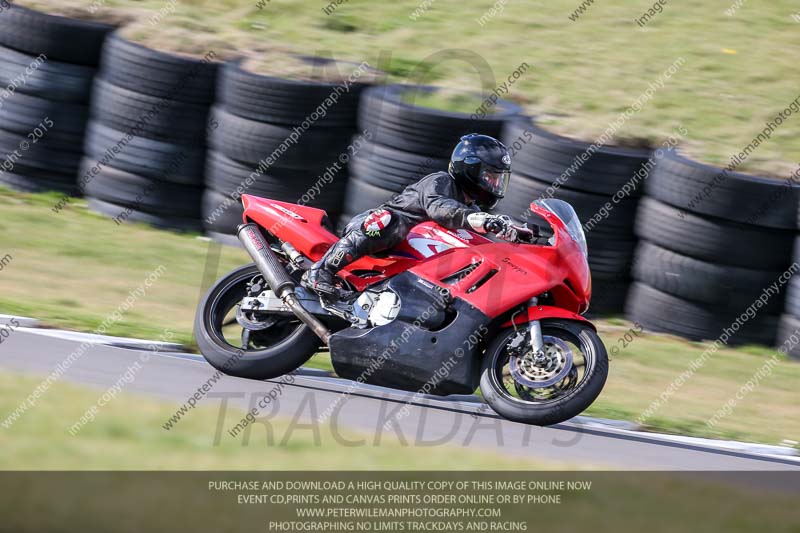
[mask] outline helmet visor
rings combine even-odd
[[[505,196],[506,190],[510,179],[511,171],[509,170],[498,170],[490,168],[484,168],[481,174],[481,180],[482,187],[493,195],[501,198]]]

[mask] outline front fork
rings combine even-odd
[[[534,361],[541,361],[544,357],[544,343],[541,322],[538,320],[532,320],[528,322],[527,335],[523,334],[517,336],[509,345],[510,350],[520,355],[528,353],[532,355]],[[538,297],[533,297],[528,302],[529,307],[534,307],[538,305]],[[523,345],[527,342],[529,346],[528,349]],[[523,310],[527,311],[527,307]]]
[[[529,322],[530,345],[535,358],[537,359],[543,356],[544,352],[544,345],[541,324],[539,320]],[[529,300],[529,304],[532,308],[538,305],[538,297],[534,297]]]

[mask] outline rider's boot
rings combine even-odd
[[[348,239],[342,239],[334,244],[323,256],[320,260],[311,267],[302,277],[301,284],[305,287],[318,293],[338,297],[342,294],[336,283],[336,273],[343,268],[352,263],[360,257],[356,252],[352,243],[348,242]]]

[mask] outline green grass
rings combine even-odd
[[[417,106],[471,115],[482,105],[484,100],[479,93],[464,93],[451,90],[445,90],[429,92],[430,91],[412,91],[403,92],[401,98],[404,102],[410,104]],[[490,114],[494,112],[494,107],[487,110]]]
[[[157,266],[164,265],[164,274],[107,333],[157,340],[168,329],[174,341],[192,345],[192,323],[200,295],[209,243],[194,236],[161,231],[138,225],[117,225],[111,220],[89,212],[79,201],[59,215],[50,210],[56,196],[22,194],[4,190],[0,197],[0,231],[4,237],[0,255],[11,254],[14,259],[0,271],[0,311],[42,318],[47,324],[93,332]],[[705,424],[775,352],[765,348],[722,349],[646,422],[652,430],[778,443],[785,439],[800,441],[800,398],[796,389],[800,379],[800,364],[782,360],[756,390],[739,402],[734,412],[710,430]],[[587,414],[634,421],[708,346],[659,335],[643,335],[612,356],[609,379],[603,393]],[[621,347],[619,340],[629,328],[625,320],[615,319],[601,323],[601,335],[608,347]],[[224,246],[217,273],[210,272],[213,279],[248,261],[243,251]],[[317,354],[308,366],[331,369],[327,354]]]
[[[390,80],[435,84],[472,92],[500,85],[523,61],[532,66],[511,88],[510,95],[556,131],[593,141],[681,56],[686,62],[616,134],[617,141],[657,143],[670,136],[680,124],[688,130],[686,146],[700,160],[721,164],[743,149],[764,127],[764,123],[800,95],[793,73],[800,50],[799,24],[790,17],[797,12],[797,4],[789,0],[760,3],[747,2],[733,17],[724,15],[731,2],[671,3],[643,29],[634,21],[653,4],[648,0],[605,0],[595,3],[576,23],[568,18],[580,1],[510,2],[483,26],[477,22],[495,1],[435,0],[415,22],[409,16],[421,3],[415,0],[388,2],[349,0],[327,16],[318,1],[272,0],[259,10],[254,0],[187,0],[153,27],[146,21],[166,4],[160,0],[107,0],[98,13],[125,13],[145,20],[135,34],[155,46],[200,52],[213,48],[220,56],[237,54],[258,55],[260,51],[288,51],[369,62],[390,72]],[[771,140],[761,145],[741,168],[786,178],[800,161],[800,117],[795,115],[778,128]],[[98,0],[19,0],[22,4],[54,7],[87,6]],[[457,49],[470,51],[467,60]]]

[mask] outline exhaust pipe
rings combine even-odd
[[[326,326],[302,306],[295,293],[295,284],[275,254],[261,236],[259,228],[256,224],[250,223],[238,226],[237,236],[272,290],[302,322],[306,325],[328,346],[331,333]]]

